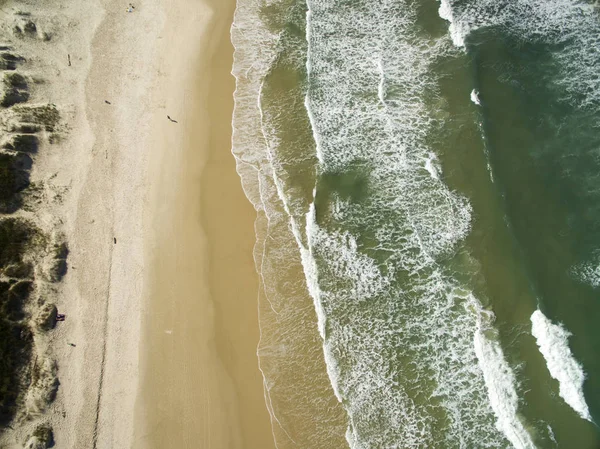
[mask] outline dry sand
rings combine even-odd
[[[51,409],[36,419],[52,424],[58,448],[233,448],[266,449],[274,446],[256,355],[257,334],[257,281],[252,258],[254,213],[242,193],[230,150],[233,79],[229,74],[233,55],[228,35],[234,8],[234,0],[145,0],[126,13],[127,2],[109,0],[78,3],[71,0],[59,0],[27,6],[57,30],[49,44],[32,43],[29,56],[48,79],[38,95],[58,105],[70,130],[57,152],[47,154],[41,147],[32,179],[48,180],[49,193],[61,192],[61,203],[50,202],[39,210],[41,218],[65,234],[70,248],[68,275],[56,293],[59,308],[68,318],[49,338],[59,368],[60,389]],[[21,447],[26,429],[15,433],[5,447]],[[67,67],[67,53],[73,64]]]

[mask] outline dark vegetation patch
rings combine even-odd
[[[58,312],[56,305],[48,303],[45,303],[41,308],[36,319],[36,325],[41,329],[46,331],[50,330],[54,328],[56,324],[56,319]]]
[[[34,431],[32,436],[34,437],[47,448],[50,448],[54,446],[53,430],[51,426],[47,424],[42,424],[37,427]]]
[[[11,140],[4,145],[4,148],[14,151],[24,153],[37,153],[39,145],[39,140],[37,136],[30,134],[17,134],[12,137]]]
[[[0,270],[12,264],[22,263],[23,255],[30,244],[34,235],[35,230],[28,222],[22,219],[14,218],[5,218],[0,221]]]
[[[32,161],[31,157],[26,154],[14,154],[0,153],[0,213],[11,213],[18,209],[21,205],[21,199],[19,193],[29,186],[30,181],[29,178]]]
[[[14,88],[23,89],[27,89],[28,85],[27,84],[26,78],[22,75],[13,71],[12,73],[5,73],[4,78],[5,83],[10,86]]]
[[[18,73],[14,72],[8,72],[10,73],[5,73],[3,83],[3,89],[2,97],[0,100],[0,105],[4,107],[9,107],[19,103],[27,102],[29,98],[28,86],[25,77]]]
[[[48,132],[54,132],[57,125],[60,119],[60,115],[58,110],[55,105],[51,104],[41,105],[36,106],[26,105],[22,105],[16,106],[13,110],[17,113],[20,122],[41,125]]]
[[[10,129],[11,132],[17,133],[30,134],[34,134],[40,131],[41,127],[39,125],[27,124],[19,124],[17,125],[13,125]]]
[[[33,21],[29,20],[28,22],[27,20],[23,26],[23,30],[27,33],[35,34],[37,32],[37,28],[35,23]]]
[[[37,27],[35,23],[31,20],[22,20],[14,26],[13,31],[16,35],[20,35],[24,34],[33,35],[37,32]],[[25,17],[29,15],[29,13],[24,13],[26,14],[21,14]]]
[[[0,425],[8,423],[14,415],[18,398],[23,388],[21,380],[21,374],[29,362],[32,348],[32,333],[25,319],[24,308],[34,284],[29,280],[11,279],[0,283]],[[14,274],[24,273],[31,274],[27,263],[23,261],[23,256],[30,245],[36,231],[26,220],[12,218],[7,218],[0,221],[0,269],[4,274],[12,269]]]
[[[64,241],[63,243],[54,245],[54,258],[52,266],[50,270],[50,280],[53,282],[59,282],[63,278],[67,271],[67,257],[69,252],[67,244]]]
[[[30,359],[32,344],[32,334],[26,323],[20,322],[11,322],[1,317],[0,322],[0,426],[8,424],[14,416],[17,406],[17,400],[23,388],[20,381],[20,374]]]
[[[20,262],[15,264],[11,264],[7,266],[2,270],[0,270],[0,273],[9,278],[25,279],[29,279],[33,277],[33,267],[30,263],[24,262]]]
[[[20,321],[25,318],[24,307],[34,286],[31,281],[19,281],[11,280],[7,282],[0,281],[0,315],[4,318],[10,321]]]
[[[0,53],[0,70],[9,70],[11,71],[16,69],[18,64],[25,60],[21,57],[8,52],[4,53]],[[10,50],[6,46],[0,49],[0,51]]]
[[[36,357],[32,364],[30,364],[30,368],[26,382],[26,384],[34,387],[38,389],[39,398],[47,404],[52,403],[55,399],[60,383],[56,374],[56,365],[53,361],[49,365]],[[46,363],[49,360],[45,359]]]

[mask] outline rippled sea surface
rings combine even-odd
[[[233,149],[244,190],[257,210],[255,260],[261,283],[259,310],[261,337],[258,353],[275,438],[279,448],[600,448],[600,389],[600,185],[600,9],[595,3],[566,0],[239,0],[231,35],[235,50],[233,73],[236,78]]]

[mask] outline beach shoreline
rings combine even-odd
[[[255,214],[243,194],[231,150],[231,117],[233,106],[234,78],[230,75],[233,53],[229,35],[235,2],[208,1],[167,12],[163,48],[187,48],[169,59],[169,70],[165,70],[165,98],[167,111],[177,123],[164,121],[164,115],[157,115],[154,127],[165,126],[156,141],[161,153],[151,162],[150,178],[158,180],[152,191],[147,218],[152,227],[151,247],[146,251],[148,263],[140,348],[140,387],[136,405],[133,447],[179,448],[188,447],[266,448],[274,447],[256,354],[258,340],[257,299],[258,284],[252,256]]]

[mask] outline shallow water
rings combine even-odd
[[[502,2],[436,1],[239,0],[232,36],[236,52],[233,72],[237,79],[233,148],[246,194],[259,212],[255,258],[262,285],[260,300],[262,338],[258,353],[265,380],[267,402],[279,447],[426,448],[599,447],[600,434],[594,420],[600,410],[600,366],[595,355],[600,347],[600,335],[592,325],[599,312],[600,237],[598,233],[597,132],[600,83],[591,66],[600,64],[598,8],[566,0]]]

